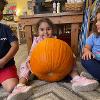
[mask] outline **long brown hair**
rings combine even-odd
[[[97,17],[96,17],[95,18],[95,19],[93,23],[93,27],[92,30],[97,36],[100,35],[100,32],[97,31],[96,22],[97,24]],[[99,7],[96,12],[96,15],[97,16],[98,13],[100,13],[100,7]]]
[[[0,3],[5,6],[5,5],[9,3],[5,0],[0,0]]]
[[[46,17],[44,17],[38,21],[36,25],[35,30],[35,31],[38,36],[38,29],[41,23],[44,22],[48,23],[48,24],[52,29],[54,34],[54,25],[50,19]]]

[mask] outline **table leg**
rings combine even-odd
[[[28,49],[28,54],[31,48],[32,42],[32,26],[31,25],[29,26],[25,26],[25,36]]]
[[[71,47],[76,56],[78,55],[78,40],[79,28],[79,24],[71,24]]]

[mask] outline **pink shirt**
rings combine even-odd
[[[20,69],[19,78],[22,78],[23,77],[27,79],[28,80],[30,69],[28,68],[26,63],[30,60],[30,56],[33,48],[40,42],[45,39],[45,38],[38,36],[39,37],[34,37],[33,42],[31,47],[30,54],[27,58],[25,62],[21,64]],[[55,36],[51,36],[51,38],[58,38]]]
[[[31,54],[33,48],[40,42],[45,39],[46,38],[44,38],[40,36],[36,37],[34,37],[33,41],[30,51]],[[52,36],[49,38],[58,38],[56,36]],[[30,58],[30,54],[27,59],[28,61]]]

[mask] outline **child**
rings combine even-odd
[[[96,79],[99,81],[100,81],[100,7],[97,9],[96,16],[95,20],[93,24],[94,25],[93,29],[93,33],[87,38],[86,43],[86,44],[83,50],[82,63],[83,67],[87,70],[87,72],[91,75]]]
[[[18,50],[19,46],[18,44],[18,40],[9,27],[5,25],[0,23],[0,83],[7,92],[11,92],[18,83],[18,79],[17,72],[15,64],[14,57],[15,55]],[[3,12],[4,8],[7,3],[5,0],[0,0],[0,20],[2,20],[3,16]]]
[[[15,98],[18,98],[19,96],[20,100],[23,98],[23,100],[24,100],[24,98],[25,96],[22,97],[18,94],[23,94],[23,88],[27,86],[24,85],[27,83],[29,76],[30,68],[29,70],[30,66],[29,62],[30,58],[31,52],[34,47],[38,43],[44,39],[48,37],[51,38],[55,38],[57,37],[53,36],[54,30],[52,22],[47,18],[43,18],[38,22],[36,28],[38,36],[39,35],[38,37],[34,37],[32,46],[30,52],[30,53],[25,63],[21,65],[20,70],[20,77],[19,84],[18,84],[16,89],[15,87],[15,91],[7,98],[11,98],[7,100],[18,100]],[[87,90],[87,86],[93,85],[94,83],[94,86],[97,82],[94,80],[89,80],[85,78],[80,78],[80,77],[76,71],[74,69],[71,74],[70,74],[73,79],[72,82],[73,83],[72,88],[73,86],[76,90],[77,87],[80,87],[80,90],[83,90],[81,89],[82,85],[84,86],[83,89],[84,91],[84,87],[86,91]],[[31,89],[27,89],[27,92],[31,91],[29,90]],[[84,84],[83,82],[87,82]],[[27,97],[29,96],[27,93]],[[78,82],[78,84],[75,83]],[[19,90],[20,87],[20,92]],[[81,81],[82,81],[83,81],[82,83]]]

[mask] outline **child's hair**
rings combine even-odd
[[[0,0],[0,4],[1,2],[4,6],[9,3],[5,0]]]
[[[44,17],[38,21],[36,25],[35,32],[36,30],[36,34],[38,34],[38,29],[41,23],[44,22],[48,23],[48,24],[52,29],[54,34],[54,25],[50,19],[46,17]]]
[[[97,36],[100,35],[100,32],[97,31],[96,22],[97,24],[97,17],[95,17],[95,19],[93,23],[93,30],[92,28],[93,31]],[[99,12],[100,14],[100,8],[99,6],[96,12],[96,16]]]

